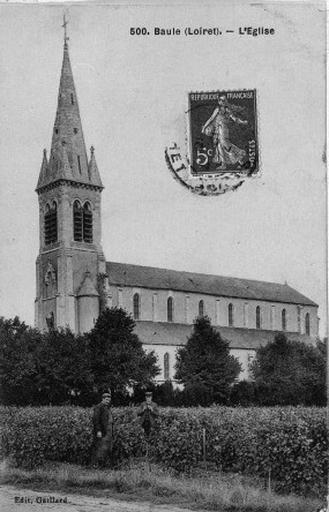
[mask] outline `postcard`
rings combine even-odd
[[[154,350],[159,368],[154,384],[172,383],[174,389],[183,390],[184,384],[177,373],[177,354],[191,336],[195,319],[206,316],[227,343],[240,365],[237,381],[251,379],[250,366],[259,348],[283,332],[289,339],[314,344],[327,336],[327,262],[326,93],[326,19],[324,2],[267,1],[257,2],[215,0],[204,3],[193,1],[144,2],[0,3],[0,80],[1,102],[0,145],[1,164],[0,225],[2,236],[0,259],[0,316],[8,320],[16,318],[43,333],[67,327],[77,336],[93,330],[104,308],[122,308],[134,319],[136,332],[147,353]],[[8,504],[14,491],[7,492]]]

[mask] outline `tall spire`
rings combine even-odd
[[[58,97],[57,109],[53,131],[50,155],[47,170],[43,169],[43,177],[39,176],[38,189],[60,179],[65,179],[76,182],[102,187],[102,184],[98,173],[90,173],[90,164],[88,161],[78,103],[69,55],[67,28],[68,22],[64,14],[63,18],[64,38],[63,58]]]
[[[63,15],[63,23],[62,27],[64,28],[64,47],[67,46],[67,42],[69,39],[69,37],[67,35],[67,27],[66,29],[68,22],[66,19],[66,17],[64,13]]]

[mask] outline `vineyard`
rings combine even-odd
[[[214,408],[161,409],[160,418],[150,438],[150,453],[155,461],[178,472],[187,472],[206,462],[211,468],[226,472],[254,475],[271,479],[276,490],[287,493],[292,492],[305,495],[323,496],[326,492],[328,440],[325,409],[315,408],[240,408],[212,407]],[[2,422],[1,457],[10,460],[13,465],[25,468],[32,468],[42,465],[46,460],[88,465],[92,440],[91,409],[68,407],[18,408],[2,407],[0,411]],[[114,408],[115,428],[115,456],[118,461],[145,456],[145,439],[134,408]]]

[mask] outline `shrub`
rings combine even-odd
[[[162,409],[157,423],[150,437],[150,454],[159,463],[180,472],[195,468],[202,462],[202,432],[205,428],[207,462],[213,467],[223,471],[236,472],[268,478],[270,472],[274,487],[281,491],[318,495],[325,493],[326,483],[328,438],[326,428],[325,410],[318,408],[242,408],[212,407],[207,409],[200,408],[182,409]],[[10,457],[15,465],[30,468],[41,464],[47,460],[84,464],[88,463],[92,443],[91,410],[74,407],[8,408],[1,409],[3,419],[1,451],[3,457]],[[139,457],[145,454],[145,441],[135,408],[113,408],[115,456],[118,460]]]
[[[243,380],[233,385],[230,396],[230,405],[248,406],[255,405],[257,402],[255,391],[255,382]]]

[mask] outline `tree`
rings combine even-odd
[[[241,370],[241,366],[237,359],[230,354],[228,342],[222,339],[220,333],[213,328],[208,317],[199,317],[195,320],[193,331],[187,342],[186,346],[178,350],[176,369],[176,379],[185,386],[185,392],[191,405],[208,405],[212,403],[225,403],[229,395],[231,386]]]
[[[133,332],[135,322],[121,309],[111,309],[101,314],[93,330],[83,336],[76,336],[68,329],[53,329],[44,334],[27,326],[17,318],[10,320],[0,319],[0,376],[1,402],[7,405],[57,405],[71,403],[79,405],[91,405],[97,399],[102,388],[110,387],[114,393],[114,398],[123,400],[127,395],[128,387],[133,388],[137,383],[141,386],[147,386],[159,371],[156,365],[156,357],[153,352],[147,354],[143,349],[141,342]]]
[[[325,405],[326,359],[326,343],[319,341],[316,346],[311,345],[295,340],[289,340],[283,333],[276,335],[274,341],[258,349],[256,356],[251,368],[252,373],[255,380],[255,389],[258,402],[264,405]]]
[[[25,323],[20,321],[18,317],[7,320],[2,317],[0,319],[0,380],[1,402],[7,405],[13,404],[22,405],[33,403],[37,391],[34,380],[37,374],[36,362],[34,354],[37,346],[40,340],[40,333],[34,329],[29,328]]]
[[[50,404],[55,405],[69,403],[87,405],[89,396],[93,401],[93,377],[90,367],[90,360],[87,342],[84,336],[76,336],[68,329],[58,329],[43,333],[35,351],[36,369],[35,384],[37,388],[37,398],[38,404]]]
[[[230,405],[246,407],[252,406],[257,404],[256,389],[255,382],[251,381],[243,380],[234,384],[231,390],[230,397]]]
[[[93,375],[95,388],[98,392],[105,388],[110,387],[114,395],[114,399],[121,399],[126,396],[128,389],[132,389],[136,386],[147,386],[160,371],[156,364],[156,357],[153,351],[148,353],[144,351],[142,344],[137,335],[133,333],[135,322],[122,308],[107,308],[101,314],[96,322],[94,329],[86,334],[89,349],[91,370]]]
[[[329,376],[328,371],[328,340],[326,337],[322,340],[318,338],[316,346],[318,352],[317,363],[317,368],[316,372],[317,378],[314,383],[315,389],[315,393],[317,400],[313,400],[315,405],[328,405],[328,395],[327,391],[328,379]]]
[[[70,330],[52,330],[47,333],[42,333],[27,326],[16,317],[12,320],[0,319],[0,378],[1,402],[8,405],[38,405],[72,403],[84,404],[92,392],[93,386],[93,381],[89,366],[89,358],[84,338],[74,336]]]

